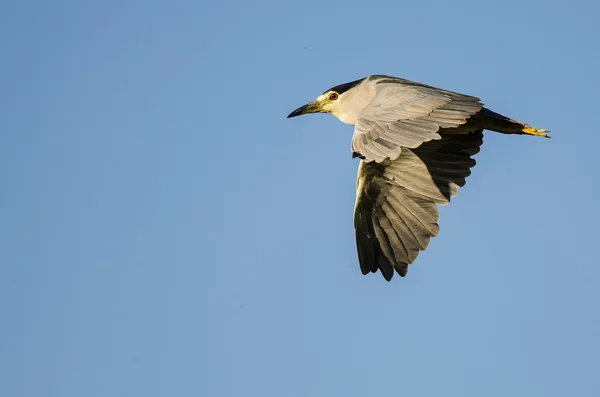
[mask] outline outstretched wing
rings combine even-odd
[[[380,163],[387,159],[394,159],[399,156],[403,148],[416,148],[424,142],[442,139],[438,132],[440,128],[454,128],[466,123],[468,119],[482,109],[482,104],[478,98],[448,91],[397,78],[376,76],[380,78],[376,85],[376,93],[372,101],[359,113],[355,123],[355,130],[352,140],[352,152],[367,162],[375,161]]]
[[[457,193],[458,188],[464,186],[466,177],[471,173],[470,169],[476,162],[471,157],[478,152],[483,141],[482,131],[478,130],[465,135],[456,135],[424,143],[416,149],[403,148],[399,157],[394,160],[386,160],[382,163],[360,161],[357,183],[357,197],[354,216],[354,222],[358,254],[361,270],[365,274],[379,270],[387,281],[391,280],[395,269],[401,277],[406,275],[409,264],[413,263],[420,251],[425,250],[431,238],[437,235],[439,231],[437,222],[439,215],[436,204],[447,204]]]

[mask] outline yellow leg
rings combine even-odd
[[[550,138],[550,136],[546,134],[546,132],[550,132],[545,129],[537,129],[528,125],[529,124],[524,124],[522,130],[522,132],[529,135],[546,137]]]

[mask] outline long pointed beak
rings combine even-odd
[[[315,101],[312,102],[300,107],[292,112],[286,118],[290,118],[305,114],[312,113],[320,112],[322,111],[319,103]]]

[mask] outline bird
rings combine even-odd
[[[287,118],[313,113],[330,113],[344,123],[355,126],[351,141],[352,158],[359,158],[356,199],[354,209],[354,227],[359,266],[364,275],[380,271],[385,280],[390,281],[396,271],[401,278],[407,275],[408,267],[439,232],[437,205],[447,205],[466,181],[477,161],[472,157],[478,153],[483,142],[483,130],[513,135],[527,135],[550,138],[547,130],[532,127],[485,108],[479,98],[388,75],[371,75],[364,78],[335,86],[325,91],[313,101],[291,112]]]

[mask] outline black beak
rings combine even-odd
[[[320,108],[316,102],[312,102],[300,107],[292,112],[286,118],[290,118],[298,116],[305,114],[319,112],[321,111]]]

